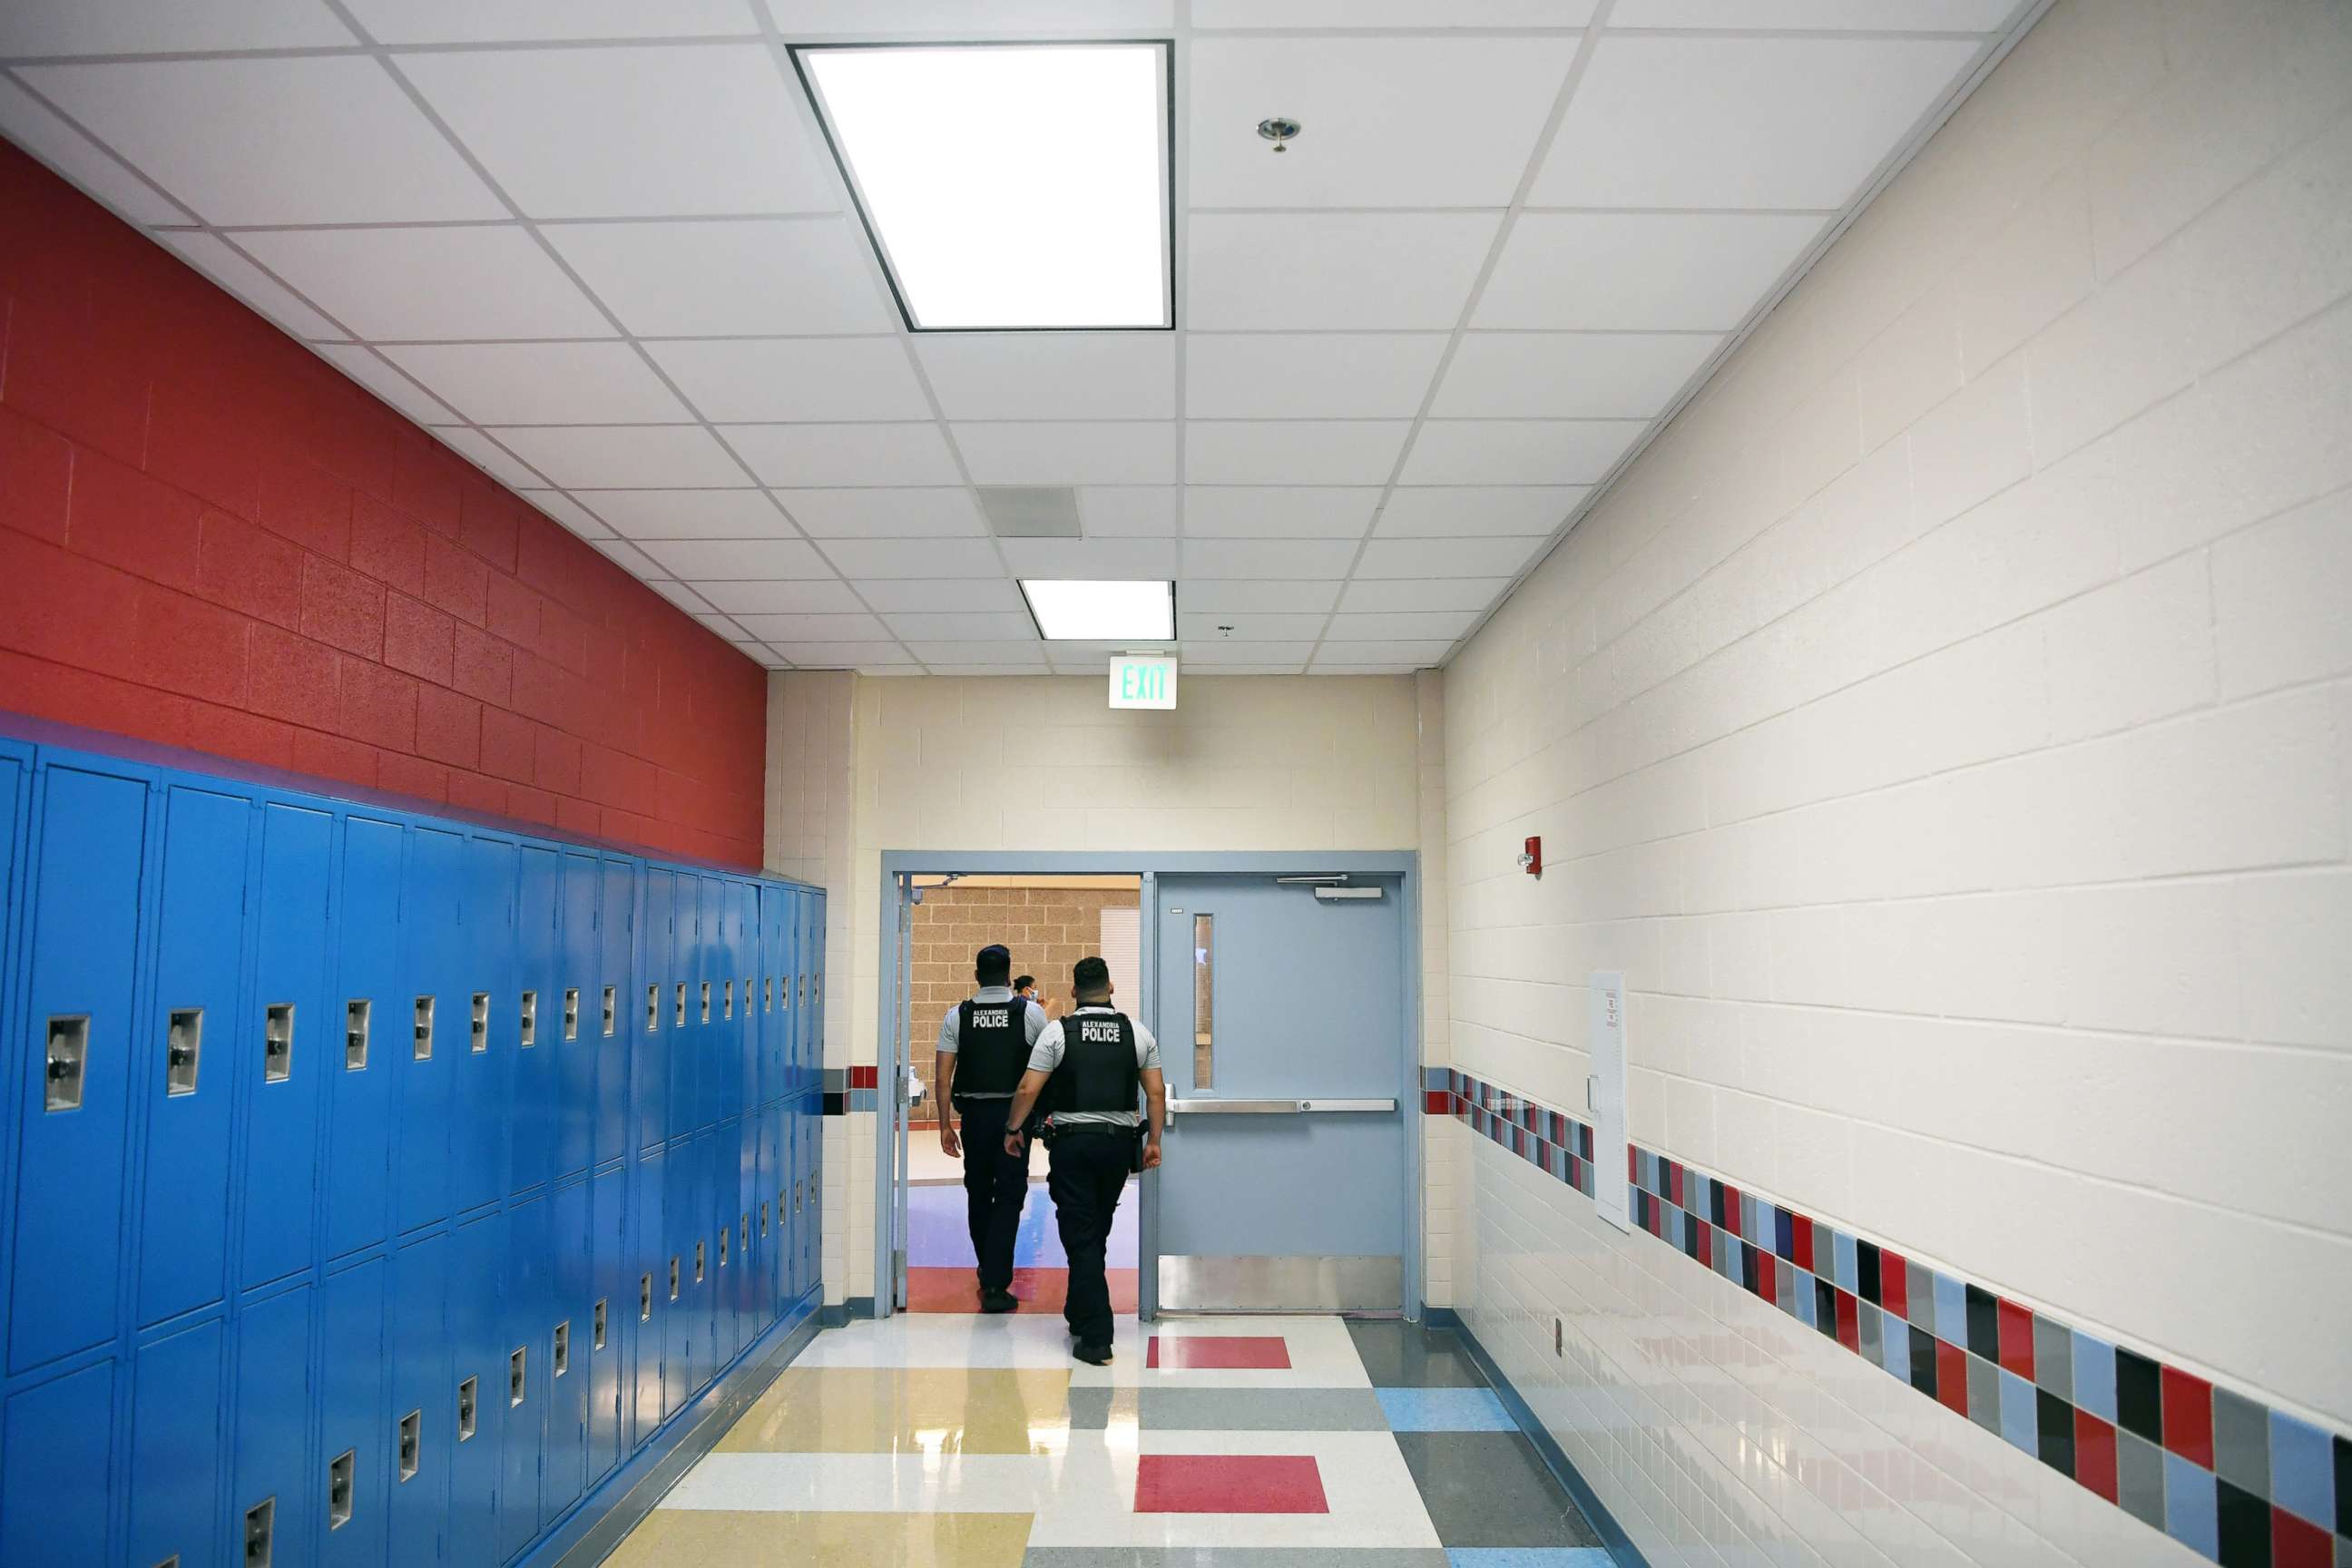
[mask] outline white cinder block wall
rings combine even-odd
[[[1561,1109],[1581,1105],[1586,975],[1601,966],[1627,972],[1634,1138],[1697,1168],[2340,1431],[2352,1413],[2352,6],[2267,0],[2063,0],[1451,668],[1444,682],[1453,1059],[1465,1071]],[[1599,1229],[1590,1203],[1485,1139],[1466,1138],[1456,1291],[1465,1314],[1654,1563],[2157,1563],[2189,1558],[2163,1538],[1653,1239]],[[1539,883],[1512,864],[1527,834],[1546,842]]]

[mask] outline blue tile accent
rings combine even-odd
[[[2038,1455],[2035,1396],[2033,1385],[2013,1373],[2003,1370],[1999,1373],[2000,1431],[2004,1440],[2029,1455]]]
[[[2163,1456],[2166,1483],[2165,1529],[2168,1535],[2212,1560],[2219,1557],[2216,1483],[2211,1472],[2168,1450]]]
[[[1779,1257],[1785,1260],[1792,1259],[1794,1253],[1794,1216],[1791,1211],[1775,1207],[1775,1249]]]
[[[1835,1283],[1849,1293],[1858,1291],[1858,1271],[1855,1237],[1837,1231],[1834,1235],[1834,1248]]]
[[[1604,1547],[1578,1547],[1574,1548],[1453,1548],[1447,1550],[1447,1560],[1452,1568],[1612,1568],[1615,1561]]]
[[[1937,1336],[1946,1342],[1963,1346],[1967,1345],[1967,1328],[1965,1286],[1958,1279],[1937,1271],[1934,1277],[1934,1292]]]
[[[1424,1069],[1423,1082],[1425,1090],[1449,1091],[1450,1068],[1439,1067],[1429,1067]]]
[[[2073,1334],[2073,1376],[2074,1402],[2081,1408],[2111,1423],[2116,1421],[2116,1354],[2114,1346],[2077,1330]]]
[[[2272,1497],[2274,1502],[2307,1521],[2331,1529],[2335,1520],[2335,1480],[2329,1435],[2284,1413],[2273,1411],[2270,1415],[2269,1439]]]
[[[1517,1425],[1493,1389],[1488,1387],[1407,1387],[1376,1389],[1376,1394],[1392,1432],[1517,1431]]]
[[[1814,1288],[1815,1276],[1801,1269],[1792,1270],[1795,1279],[1795,1295],[1796,1315],[1800,1321],[1810,1327],[1816,1327],[1816,1293]]]
[[[1889,1317],[1884,1324],[1881,1365],[1898,1380],[1907,1384],[1910,1380],[1910,1339],[1907,1324]]]

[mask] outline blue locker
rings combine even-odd
[[[247,1102],[243,1183],[246,1199],[240,1279],[248,1288],[284,1279],[315,1261],[318,1143],[329,1046],[341,1044],[341,1029],[327,1027],[327,947],[333,817],[321,811],[268,802],[261,812],[261,865],[256,911],[256,993],[246,1028],[225,1031],[225,1043],[250,1056],[241,1076]]]
[[[221,1470],[225,1324],[215,1318],[138,1349],[134,1363],[129,1476],[131,1497],[128,1561],[142,1568],[176,1556],[181,1568],[224,1568],[220,1544],[226,1534],[216,1517]]]
[[[710,1135],[711,1217],[717,1268],[714,1275],[712,1356],[714,1372],[731,1362],[740,1343],[741,1287],[747,1272],[740,1248],[740,1212],[741,1123],[731,1121],[722,1121]]]
[[[704,1126],[697,1087],[698,1061],[708,1033],[698,1022],[701,885],[700,878],[681,871],[676,877],[672,942],[661,963],[666,979],[663,1001],[665,1028],[669,1030],[669,1131],[673,1139],[699,1131]]]
[[[325,1070],[330,1082],[324,1251],[330,1259],[382,1241],[388,1233],[394,1079],[410,1046],[413,997],[402,994],[399,917],[404,833],[395,823],[353,814],[344,820],[340,885],[337,979],[326,1009]]]
[[[761,890],[762,1017],[761,1043],[763,1097],[772,1102],[793,1091],[791,1035],[793,1021],[789,980],[790,925],[793,913],[793,895],[788,889],[763,886]]]
[[[500,1561],[515,1556],[534,1538],[541,1525],[541,1467],[551,1380],[548,1363],[552,1295],[549,1264],[553,1240],[550,1198],[537,1196],[520,1202],[507,1211],[507,1293],[501,1310],[505,1359],[500,1387],[505,1405],[502,1440],[503,1483],[497,1493],[498,1538]]]
[[[584,1173],[592,1161],[597,1059],[585,1011],[600,970],[597,937],[599,865],[592,854],[566,853],[562,858],[560,990],[552,1003],[541,1002],[541,1039],[551,1047],[556,1068],[554,1174],[562,1180]]]
[[[623,1157],[630,1146],[629,1046],[635,1034],[628,1027],[635,995],[632,949],[635,939],[637,871],[631,862],[609,857],[600,866],[602,889],[598,921],[599,954],[594,993],[583,999],[583,1035],[587,1037],[593,1026],[596,1100],[592,1131],[593,1158],[600,1165]],[[611,989],[609,1023],[604,988]]]
[[[709,1385],[724,1358],[719,1343],[724,1320],[725,1285],[720,1264],[719,1236],[721,1230],[731,1230],[731,1187],[724,1178],[728,1168],[722,1163],[719,1132],[714,1128],[698,1136],[694,1143],[693,1174],[698,1242],[703,1247],[706,1262],[695,1330],[698,1337],[692,1345],[691,1388],[698,1394]]]
[[[633,1278],[628,1295],[629,1347],[631,1358],[630,1405],[633,1450],[648,1440],[668,1414],[664,1367],[667,1322],[673,1310],[667,1289],[667,1268],[674,1250],[665,1219],[667,1166],[663,1151],[644,1154],[630,1173]]]
[[[535,846],[523,847],[514,947],[518,959],[516,984],[533,994],[540,1016],[535,1045],[517,1051],[509,1120],[511,1125],[509,1191],[517,1194],[539,1187],[550,1179],[554,1157],[556,1048],[547,1042],[546,1019],[557,976],[557,923],[560,914],[560,856],[554,851]]]
[[[114,1363],[106,1361],[47,1384],[21,1389],[8,1399],[5,1421],[0,1423],[0,1562],[9,1564],[98,1563],[106,1560]]]
[[[148,787],[137,779],[50,767],[27,894],[33,917],[19,1143],[16,1248],[11,1266],[8,1366],[17,1373],[111,1337],[114,1321],[131,1094],[131,1018]]]
[[[730,972],[725,938],[727,884],[718,878],[705,877],[698,879],[698,933],[695,978],[698,984],[689,999],[700,1029],[696,1072],[698,1128],[714,1128],[721,1118],[733,1074],[720,1002],[725,978]],[[707,995],[707,1005],[697,999]]]
[[[800,901],[807,925],[802,952],[803,966],[808,976],[808,1006],[803,1019],[803,1084],[805,1091],[821,1088],[826,1012],[825,984],[827,936],[825,901],[822,895],[803,895]]]
[[[549,1523],[579,1500],[584,1481],[593,1329],[591,1194],[584,1180],[557,1187],[553,1197],[551,1286],[542,1334],[549,1350],[541,1523]]]
[[[322,1476],[313,1477],[309,1462],[312,1289],[307,1281],[261,1301],[245,1303],[236,1321],[237,1364],[234,1387],[235,1428],[230,1539],[242,1542],[256,1529],[266,1529],[271,1539],[270,1568],[301,1568],[315,1561],[314,1545],[321,1521]]]
[[[670,871],[648,867],[644,873],[645,911],[638,927],[638,963],[625,1017],[632,1020],[638,1046],[634,1065],[635,1142],[647,1151],[662,1146],[669,1135],[669,1064],[673,1034],[667,1012],[675,909],[676,879]]]
[[[803,1294],[816,1289],[821,1281],[821,1247],[824,1206],[822,1157],[824,1126],[821,1094],[811,1092],[799,1100],[797,1185],[803,1189],[802,1211],[800,1289]]]
[[[778,1043],[778,1063],[782,1081],[782,1094],[797,1094],[802,1089],[802,1042],[804,999],[798,977],[803,921],[800,894],[787,889],[779,894],[778,971],[779,1007],[786,1026],[782,1038]]]
[[[519,926],[515,846],[503,839],[478,836],[465,846],[458,937],[463,957],[458,1010],[453,1029],[452,1205],[461,1215],[498,1200],[507,1176],[508,1074],[520,1075],[549,1057],[545,1048],[518,1052],[527,1011],[523,994],[535,983],[529,977],[519,978],[514,960]],[[530,1001],[538,1011],[537,1030],[543,1040],[547,992],[542,986]],[[524,1122],[518,1118],[513,1136],[523,1137]],[[552,920],[551,900],[543,915]]]
[[[702,1217],[695,1173],[698,1150],[693,1142],[672,1144],[665,1158],[663,1213],[666,1237],[664,1274],[656,1279],[656,1293],[664,1298],[660,1320],[663,1329],[661,1369],[665,1420],[681,1409],[698,1386],[694,1380],[695,1347],[702,1332],[705,1287],[698,1279],[697,1242]],[[701,1272],[707,1273],[707,1250]]]
[[[467,1005],[453,959],[459,939],[458,884],[463,838],[457,834],[419,826],[412,830],[404,872],[402,910],[404,986],[382,1031],[399,1080],[395,1179],[396,1227],[403,1234],[446,1218],[450,1212],[450,1121],[454,1053],[467,1048]]]
[[[321,1563],[335,1568],[381,1568],[386,1563],[390,1445],[385,1413],[385,1258],[368,1258],[326,1279],[320,1289],[322,1426],[315,1460],[325,1499]]]
[[[757,1002],[758,942],[757,889],[751,883],[730,883],[730,973],[733,975],[739,994],[738,1024],[731,1039],[734,1065],[730,1114],[742,1114],[756,1110],[762,1102],[762,1079]]]
[[[787,1261],[790,1255],[792,1231],[784,1169],[785,1108],[780,1101],[763,1108],[761,1123],[759,1199],[769,1227],[761,1256],[761,1308],[759,1321],[762,1329],[774,1321],[788,1298]]]
[[[737,1121],[730,1148],[737,1244],[734,1272],[735,1351],[752,1342],[763,1325],[760,1313],[762,1292],[759,1281],[759,1268],[763,1257],[757,1227],[760,1180],[760,1118],[756,1110]]]
[[[586,1484],[592,1488],[616,1466],[623,1455],[623,1348],[625,1324],[636,1310],[635,1281],[627,1268],[626,1225],[629,1172],[616,1167],[599,1172],[591,1181],[591,1300],[586,1330],[575,1329],[575,1368],[584,1352],[588,1390]]]
[[[502,1314],[511,1234],[506,1214],[492,1213],[454,1229],[448,1300],[451,1371],[459,1412],[449,1487],[447,1561],[455,1568],[489,1568],[500,1560],[499,1518],[504,1475],[502,1443],[509,1425],[510,1352]],[[469,1396],[474,1421],[468,1436],[463,1416]]]
[[[153,1076],[146,1101],[146,1164],[140,1243],[137,1322],[151,1324],[220,1300],[226,1277],[234,1087],[234,1043],[239,1032],[246,876],[254,811],[248,799],[179,785],[167,794],[156,971],[147,1036],[157,1043],[145,1068]]]
[[[459,1450],[458,1382],[462,1374],[452,1370],[451,1238],[436,1232],[393,1253],[386,1316],[391,1399],[380,1430],[390,1449],[389,1561],[404,1568],[441,1563],[447,1542],[445,1530],[454,1454]]]

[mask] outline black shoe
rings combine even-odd
[[[1114,1357],[1111,1344],[1091,1344],[1078,1342],[1073,1345],[1072,1354],[1078,1360],[1092,1365],[1101,1366],[1109,1364]]]
[[[1018,1299],[1008,1290],[997,1289],[983,1289],[981,1300],[981,1311],[989,1314],[999,1314],[1015,1311],[1019,1305]]]

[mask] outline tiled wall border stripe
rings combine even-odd
[[[1629,1148],[1630,1197],[1638,1226],[2158,1531],[2226,1568],[2338,1568],[2352,1562],[2352,1436],[2331,1432],[2130,1349],[2109,1343],[2058,1320],[1635,1145]],[[1593,1195],[1591,1125],[1457,1070],[1430,1069],[1426,1111],[1450,1116],[1588,1196]]]
[[[823,1115],[835,1117],[856,1112],[873,1112],[878,1110],[878,1067],[869,1066],[824,1068],[822,1072]]]

